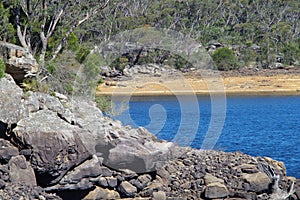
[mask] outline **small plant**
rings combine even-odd
[[[69,49],[73,51],[77,51],[78,50],[80,45],[79,44],[79,40],[77,36],[73,33],[72,33],[68,36],[67,41],[67,49]]]
[[[226,71],[239,68],[238,59],[236,55],[235,55],[234,51],[226,47],[222,48],[220,48],[215,51],[212,56],[214,62],[218,70],[225,71]]]
[[[73,86],[71,84],[67,84],[64,88],[65,90],[68,94],[72,94],[72,93],[74,90]]]
[[[50,61],[46,63],[46,68],[50,74],[55,74],[55,73],[57,70],[57,65],[52,61]]]
[[[80,48],[76,54],[76,59],[79,63],[83,63],[88,55],[89,55],[90,51],[88,48],[84,47],[80,47]]]
[[[39,82],[38,80],[34,79],[27,79],[22,82],[24,83],[21,83],[21,87],[22,86],[24,91],[26,92],[29,91],[38,92],[49,93],[50,89],[50,86],[48,84]]]
[[[5,67],[6,69],[5,63],[2,58],[1,60],[0,58],[0,79],[4,77],[5,75]]]
[[[111,108],[111,97],[107,96],[97,96],[95,99],[95,101],[97,105],[97,106],[101,111],[105,112],[109,112]]]
[[[100,78],[97,83],[100,85],[104,83],[104,80],[101,78]]]

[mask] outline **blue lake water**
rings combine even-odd
[[[179,99],[175,97],[152,97],[134,98],[130,100],[127,109],[120,115],[115,118],[121,121],[125,124],[135,127],[141,126],[145,127],[159,138],[198,148],[208,147],[203,144],[213,144],[213,149],[227,151],[231,152],[238,151],[254,156],[267,156],[284,162],[286,166],[288,175],[300,178],[300,96],[274,96],[238,97],[226,97],[225,106],[217,107],[225,102],[211,101],[211,97],[198,97],[193,99],[181,97]]]

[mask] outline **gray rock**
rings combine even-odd
[[[243,177],[246,182],[249,183],[250,187],[250,191],[258,192],[262,192],[270,190],[269,189],[269,187],[272,182],[268,176],[264,173],[260,172],[252,174],[243,174]]]
[[[42,93],[37,92],[37,93],[30,92],[28,95],[27,101],[24,102],[27,104],[34,104],[37,106],[33,112],[35,112],[42,109],[48,109],[50,110],[58,113],[61,114],[64,112],[64,108],[59,99],[55,97],[48,94]],[[39,103],[38,104],[38,105],[35,104]]]
[[[170,148],[174,145],[172,143],[160,142],[153,140],[153,135],[146,130],[142,128],[138,129],[131,129],[129,130],[124,127],[116,125],[113,130],[122,130],[120,137],[116,139],[112,139],[109,143],[110,145],[106,146],[98,147],[98,151],[107,152],[103,163],[111,168],[116,169],[129,169],[137,173],[143,173],[153,171],[157,168],[163,165],[165,161],[169,159]]]
[[[166,193],[162,191],[157,191],[159,192],[153,192],[153,200],[166,200]]]
[[[8,141],[0,138],[0,162],[3,163],[8,163],[8,161],[9,161],[11,157],[19,155],[19,153],[18,148],[17,148],[14,146]]]
[[[92,159],[88,160],[81,164],[77,167],[70,171],[61,179],[59,183],[61,184],[72,183],[76,183],[80,182],[81,179],[86,178],[91,178],[99,176],[101,173],[101,171],[100,166],[98,162],[98,158],[94,155],[93,155]]]
[[[250,173],[248,174],[252,173],[256,173],[260,171],[257,169],[257,165],[249,164],[244,164],[238,167],[242,169],[240,170],[245,173]]]
[[[48,94],[40,93],[36,93],[29,91],[24,95],[25,97],[25,101],[24,103],[26,107],[27,112],[30,113],[36,112],[43,109],[47,109],[57,113],[58,116],[65,121],[70,124],[75,124],[75,117],[73,113],[68,109],[64,107],[60,99],[62,98],[55,97]],[[65,99],[61,100],[66,104]]]
[[[159,175],[162,179],[167,180],[169,180],[170,176],[169,172],[164,168],[159,168],[157,171],[157,175]]]
[[[208,185],[212,183],[220,183],[224,184],[224,180],[218,178],[208,173],[204,176],[205,184]]]
[[[144,189],[151,181],[152,179],[150,175],[149,174],[145,174],[140,176],[139,176],[135,182],[135,184],[134,185],[140,190]]]
[[[162,184],[157,182],[151,182],[147,187],[143,189],[143,190],[140,194],[143,196],[152,196],[153,192],[163,190],[163,188],[164,188]]]
[[[117,186],[118,182],[117,178],[113,177],[106,177],[107,182],[109,187],[114,188]]]
[[[205,197],[210,199],[219,198],[223,198],[228,196],[229,194],[229,192],[226,186],[219,182],[214,182],[216,183],[212,183],[206,186],[205,193]]]
[[[138,177],[138,174],[135,172],[131,170],[127,169],[122,169],[120,170],[122,175],[125,179],[132,179]]]
[[[91,154],[96,154],[96,152],[95,148],[97,144],[97,140],[95,140],[99,137],[101,142],[105,142],[106,141],[105,136],[105,131],[104,133],[103,128],[102,117],[103,115],[100,109],[96,107],[94,103],[88,102],[90,103],[86,102],[71,101],[67,106],[67,107],[73,115],[75,125],[76,125],[86,130],[87,130],[84,135],[80,135],[80,139]]]
[[[108,187],[108,183],[106,178],[104,177],[100,177],[98,183],[99,186],[104,187]]]
[[[1,190],[5,188],[6,184],[5,181],[4,181],[0,179],[0,188]]]
[[[76,191],[81,190],[85,190],[90,189],[94,186],[92,182],[91,182],[89,178],[82,178],[80,181],[80,182],[64,184],[63,185],[59,184],[54,185],[54,186],[47,187],[46,186],[45,191],[50,192],[55,191],[59,191],[68,190],[68,191],[72,190]]]
[[[82,199],[87,200],[113,200],[121,198],[119,197],[121,196],[117,192],[113,190],[105,189],[98,187],[96,187],[93,191],[89,192],[89,194],[85,197]]]
[[[126,181],[124,181],[119,185],[118,190],[122,196],[129,197],[134,197],[137,192],[137,188],[133,186],[133,185]]]
[[[109,177],[113,175],[113,171],[108,168],[104,166],[101,166],[100,168],[100,172],[101,176],[105,177]]]
[[[1,113],[0,118],[0,122],[10,125],[15,124],[21,119],[25,116],[25,109],[24,107],[22,97],[23,99],[23,92],[21,88],[16,85],[13,79],[10,75],[7,75],[7,76],[1,79],[0,80],[0,107]]]
[[[53,184],[58,182],[71,168],[76,166],[91,156],[83,144],[80,138],[83,137],[86,131],[76,126],[71,125],[58,117],[56,113],[49,110],[42,110],[32,114],[28,117],[20,120],[17,126],[13,131],[15,136],[23,148],[32,150],[30,161],[36,173],[41,174],[51,180],[41,184]]]
[[[21,184],[31,186],[37,186],[36,179],[33,168],[30,165],[26,160],[24,156],[20,155],[19,156],[15,156],[11,158],[8,164],[9,168],[9,174],[11,182],[15,184]]]

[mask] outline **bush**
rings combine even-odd
[[[5,63],[1,58],[0,61],[0,79],[4,77],[5,73],[5,67],[6,69],[5,64]]]
[[[46,67],[47,71],[51,74],[55,74],[57,70],[57,66],[55,62],[51,61],[50,61],[46,63]]]
[[[83,63],[88,55],[89,55],[90,51],[88,48],[84,47],[80,47],[80,48],[76,54],[76,59],[79,63]]]
[[[225,71],[235,69],[239,67],[238,60],[237,56],[235,55],[234,51],[226,47],[222,48],[220,48],[215,51],[212,56],[214,62],[218,70]]]
[[[295,43],[289,42],[291,43],[288,43],[284,44],[281,50],[282,51],[284,55],[283,59],[283,63],[288,65],[292,65],[298,61],[299,61],[300,53],[300,43],[299,45]]]
[[[73,33],[72,33],[68,36],[67,41],[67,47],[65,48],[72,50],[72,51],[76,51],[78,50],[80,45],[79,44],[79,40],[77,36]]]
[[[22,87],[25,92],[28,91],[38,92],[49,93],[50,91],[50,85],[47,85],[49,84],[42,82],[37,81],[39,80],[33,79],[25,79],[21,85]]]
[[[111,97],[107,96],[97,96],[95,99],[95,101],[97,105],[98,108],[102,111],[107,113],[108,112],[111,110]]]

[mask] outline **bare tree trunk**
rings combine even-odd
[[[39,58],[40,64],[41,67],[44,68],[45,62],[45,57],[47,49],[48,39],[49,38],[45,37],[45,35],[43,31],[40,34],[41,39],[42,43],[42,48],[41,53]]]
[[[69,29],[65,34],[60,43],[56,49],[53,55],[51,60],[54,60],[60,52],[63,47],[64,46],[67,39],[72,32],[79,26],[91,18],[95,16],[98,12],[100,10],[104,9],[108,4],[110,0],[107,0],[103,6],[93,9],[90,13],[87,13],[85,17],[82,19],[78,21],[72,26]]]

